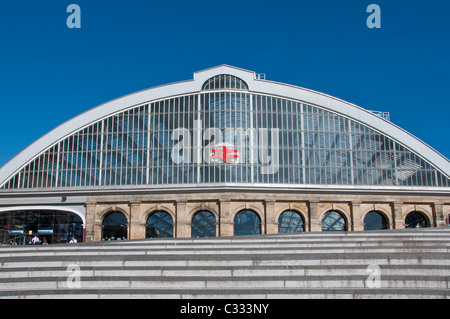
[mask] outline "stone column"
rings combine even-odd
[[[319,202],[309,202],[309,209],[310,231],[313,232],[318,232],[322,231],[322,223],[320,218],[319,217]]]
[[[129,233],[128,238],[131,239],[144,239],[145,237],[145,227],[142,226],[141,223],[140,219],[141,215],[141,202],[130,202],[129,207],[130,205],[130,218]]]
[[[218,236],[222,237],[227,236],[233,236],[234,234],[234,223],[232,219],[231,221],[231,202],[228,200],[219,200],[219,231]]]
[[[443,203],[438,202],[433,204],[433,215],[435,215],[435,227],[445,227],[446,225],[444,213],[444,207]]]
[[[93,222],[94,224],[93,229],[94,227],[93,236],[93,241],[101,241],[102,239],[102,234],[103,230],[102,223],[102,217],[101,215],[104,208],[104,207],[97,205],[96,206],[95,213]]]
[[[179,200],[181,201],[176,201],[176,211],[175,232],[174,237],[179,238],[190,238],[191,236],[191,222],[187,220],[187,201],[185,200]]]
[[[87,242],[96,240],[94,239],[95,225],[95,217],[97,208],[97,204],[94,202],[86,202],[85,207],[86,205],[86,224],[84,225],[85,229],[85,241]]]
[[[94,234],[93,241],[101,241],[102,239],[102,221],[96,218],[94,221]]]
[[[361,202],[351,202],[351,210],[353,218],[353,231],[364,231],[364,221],[361,214]]]
[[[405,222],[403,219],[402,209],[403,207],[403,203],[399,202],[395,202],[391,204],[392,206],[392,213],[394,225],[394,229],[405,229]]]
[[[267,234],[277,234],[278,232],[278,223],[275,219],[275,200],[265,200],[264,204],[265,208],[266,231]]]

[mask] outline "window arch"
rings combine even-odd
[[[423,228],[430,227],[430,223],[429,220],[426,215],[422,213],[417,211],[414,211],[409,213],[406,217],[405,222],[405,228]]]
[[[386,217],[382,214],[376,211],[371,211],[366,214],[366,215],[364,219],[364,229],[365,231],[372,230],[377,230],[388,229],[388,221]]]
[[[152,213],[147,220],[146,227],[146,238],[173,238],[174,230],[173,220],[172,216],[168,213],[164,211],[157,211]]]
[[[278,222],[278,227],[279,233],[287,233],[304,232],[304,221],[301,215],[295,211],[291,210],[287,210],[280,215]]]
[[[261,222],[259,216],[254,212],[250,210],[242,210],[236,214],[234,218],[234,236],[248,235],[252,235],[261,234]]]
[[[191,237],[195,238],[198,237],[216,237],[216,218],[212,212],[206,211],[200,211],[195,214],[192,219]]]
[[[102,224],[102,240],[123,240],[127,239],[128,232],[127,227],[128,222],[126,216],[121,212],[115,211],[107,214],[104,218]]]
[[[322,231],[346,231],[347,229],[347,224],[344,216],[340,213],[336,211],[329,211],[324,214],[324,215],[322,219]]]
[[[213,77],[209,79],[203,84],[202,89],[203,90],[208,90],[227,89],[248,90],[248,85],[241,79],[235,76],[227,74],[222,74]]]
[[[38,235],[42,243],[45,237],[48,244],[61,243],[68,243],[74,236],[78,242],[84,241],[83,230],[83,220],[79,215],[72,211],[49,209],[42,208],[40,209],[29,209],[23,210],[15,209],[0,211],[0,243],[5,243],[21,245],[30,242],[33,235]]]

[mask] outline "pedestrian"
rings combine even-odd
[[[74,237],[72,237],[71,242],[70,240],[69,244],[76,244],[77,242],[76,238]]]
[[[36,234],[31,241],[32,244],[37,245],[35,244],[40,244],[41,242],[39,238],[38,238]]]

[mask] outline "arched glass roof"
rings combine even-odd
[[[107,115],[89,118],[89,122],[74,128],[66,136],[56,136],[53,141],[11,172],[6,172],[9,167],[0,169],[0,173],[9,177],[0,181],[2,190],[21,189],[101,189],[105,187],[175,187],[179,185],[205,186],[230,185],[307,188],[312,187],[376,187],[389,189],[420,188],[448,188],[450,184],[449,176],[426,158],[430,155],[449,165],[440,155],[388,122],[347,103],[348,113],[359,113],[357,119],[341,113],[338,107],[345,106],[343,102],[298,88],[292,90],[304,92],[304,98],[283,97],[273,91],[287,92],[292,88],[257,80],[251,81],[247,73],[228,68],[229,72],[201,78],[214,70],[196,76],[201,85],[196,89],[197,82],[169,85],[151,92],[161,92],[158,99],[145,92],[137,93],[141,98],[141,103],[114,101],[91,111]],[[412,141],[413,147],[390,136],[390,131],[404,137],[404,141]],[[122,110],[106,113],[111,103],[122,104]],[[311,95],[324,105],[307,102]],[[423,155],[415,148],[417,144],[428,153]],[[76,118],[58,129],[65,128],[80,119]],[[39,148],[41,140],[25,151]],[[382,121],[379,130],[370,122]],[[258,92],[250,90],[247,82],[258,88]],[[17,158],[9,164],[19,164]]]

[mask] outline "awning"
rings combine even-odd
[[[9,230],[8,233],[8,234],[12,235],[10,234],[22,234],[24,233],[24,229],[22,228],[13,228]]]
[[[51,228],[43,228],[38,230],[38,234],[53,234],[53,229]]]

